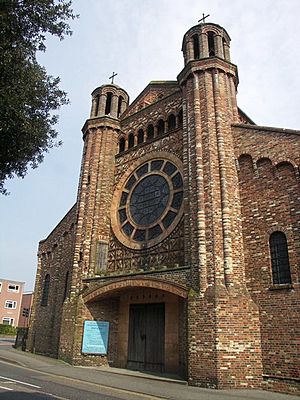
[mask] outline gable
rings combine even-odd
[[[151,81],[146,87],[127,109],[122,116],[122,119],[127,117],[152,104],[174,93],[179,90],[179,86],[177,81]]]

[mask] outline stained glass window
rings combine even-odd
[[[147,245],[155,244],[160,238],[162,239],[176,226],[182,213],[183,195],[183,182],[181,174],[175,164],[168,160],[158,159],[145,162],[134,171],[130,175],[125,183],[119,202],[118,213],[118,219],[121,230],[127,239],[128,244],[135,242],[140,244],[147,243]]]
[[[134,222],[139,225],[150,225],[160,218],[166,207],[168,202],[170,193],[168,184],[165,178],[159,175],[152,174],[140,181],[132,193],[130,201],[130,211]]]

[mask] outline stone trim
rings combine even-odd
[[[235,123],[234,123],[230,125],[234,128],[240,128],[248,130],[249,129],[253,130],[260,131],[260,133],[264,133],[264,131],[274,133],[280,133],[287,134],[300,135],[300,131],[298,130],[291,129],[287,128],[281,128],[265,126],[255,125],[247,124]]]
[[[91,302],[96,300],[102,297],[108,293],[117,291],[121,289],[142,288],[151,288],[165,291],[176,295],[183,298],[188,298],[188,291],[183,287],[179,285],[172,284],[158,279],[142,278],[133,278],[131,279],[119,280],[112,283],[109,283],[102,286],[85,295],[83,295],[83,299],[85,303]]]
[[[143,270],[143,269],[135,271],[129,271],[126,273],[113,273],[106,275],[99,275],[95,277],[91,277],[85,278],[83,280],[84,282],[103,281],[103,280],[120,278],[129,277],[140,275],[144,275],[162,273],[170,273],[174,271],[186,270],[190,270],[190,266],[183,265],[185,266],[180,266],[172,268],[164,267],[159,268],[155,268],[148,270]]]

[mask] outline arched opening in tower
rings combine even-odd
[[[193,41],[193,47],[194,55],[194,59],[198,59],[200,58],[200,54],[199,39],[198,35],[195,35],[192,37]]]
[[[112,93],[110,92],[108,92],[107,95],[106,103],[105,112],[106,115],[109,115],[111,111],[112,95]]]
[[[215,43],[214,39],[215,37],[215,33],[210,31],[209,33],[208,31],[208,41],[209,55],[210,57],[215,56]]]

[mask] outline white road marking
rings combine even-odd
[[[36,388],[40,389],[41,387],[21,381],[20,381],[6,377],[0,376],[1,379],[6,379],[12,382],[20,383],[20,384]]]
[[[57,380],[64,380],[75,381],[75,382],[84,384],[98,387],[99,388],[107,389],[113,392],[123,392],[127,394],[132,394],[133,396],[140,397],[144,397],[144,399],[159,400],[167,400],[168,398],[169,397],[161,396],[157,396],[145,393],[138,392],[132,391],[134,390],[129,390],[113,387],[114,386],[103,385],[96,383],[84,381],[80,379],[77,379],[69,377],[63,375],[59,375],[47,372],[36,370],[32,368],[26,367],[23,365],[14,365],[15,368],[24,369],[28,372],[29,371],[35,372],[39,372],[39,374],[47,376],[51,376],[53,378],[57,378]],[[5,364],[10,364],[0,359],[0,363]],[[61,398],[64,400],[69,400],[67,399]],[[6,379],[10,379],[11,378],[6,378]],[[1,377],[3,378],[5,379],[5,377]],[[46,392],[41,392],[44,393]]]
[[[51,394],[50,393],[42,392],[42,393],[50,396],[56,399],[61,400],[71,400],[68,398],[62,397]]]
[[[12,388],[8,388],[6,387],[0,386],[0,389],[9,390],[7,391],[12,391],[13,389]]]

